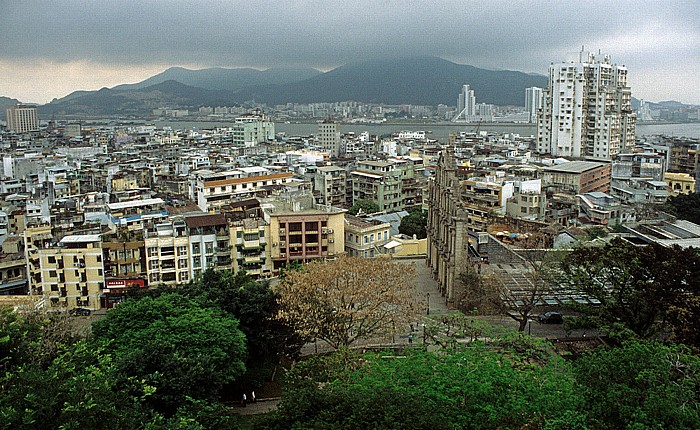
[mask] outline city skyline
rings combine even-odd
[[[610,54],[618,64],[628,67],[633,97],[654,101],[671,100],[700,105],[700,52],[700,22],[694,1],[660,2],[527,2],[512,4],[508,2],[470,3],[447,1],[435,5],[424,2],[336,2],[304,1],[281,4],[270,1],[258,1],[254,7],[245,2],[199,1],[120,2],[116,4],[88,3],[80,1],[58,1],[49,6],[44,2],[29,1],[4,4],[0,24],[5,30],[5,39],[0,51],[0,96],[14,97],[25,103],[44,103],[77,90],[90,90],[141,81],[174,65],[196,69],[212,67],[312,67],[326,71],[346,63],[370,58],[433,55],[458,63],[490,69],[509,69],[546,75],[549,64],[565,61],[569,53],[582,49]]]

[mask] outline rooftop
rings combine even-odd
[[[606,163],[597,162],[579,161],[572,161],[552,166],[544,167],[543,170],[551,172],[572,173],[581,173],[597,168],[601,167],[606,166]]]

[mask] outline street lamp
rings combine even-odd
[[[430,295],[431,294],[427,293],[427,315],[431,314],[430,313]]]
[[[423,343],[426,344],[426,337],[427,339],[426,330],[426,326],[423,322],[422,326],[423,330]]]

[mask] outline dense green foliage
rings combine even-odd
[[[95,323],[93,327],[96,342],[102,344],[104,349],[113,356],[122,377],[142,380],[155,387],[155,392],[149,399],[156,409],[170,415],[187,402],[186,398],[216,400],[221,388],[244,373],[245,369],[244,363],[246,354],[244,336],[238,328],[238,320],[217,309],[203,307],[198,303],[176,294],[167,294],[156,298],[146,297],[140,300],[127,301],[108,313],[105,318]]]
[[[400,233],[413,237],[415,235],[419,239],[423,239],[427,237],[427,213],[420,210],[417,210],[410,213],[406,216],[402,218],[399,228]]]
[[[694,248],[666,247],[654,244],[644,247],[638,247],[617,238],[606,246],[598,248],[579,248],[567,256],[562,263],[562,283],[568,283],[573,290],[582,292],[601,301],[601,306],[582,309],[596,318],[604,326],[613,327],[620,324],[641,337],[649,338],[669,333],[675,341],[700,347],[700,322],[700,256]]]
[[[360,199],[355,202],[350,208],[348,212],[353,215],[357,215],[360,210],[361,210],[363,214],[371,214],[379,212],[381,209],[377,203],[372,200]]]
[[[592,429],[644,429],[648,428],[685,429],[697,429],[700,421],[700,358],[689,354],[684,348],[676,346],[666,346],[653,342],[642,342],[632,341],[619,348],[603,348],[596,350],[577,361],[573,371],[581,388]]]
[[[670,197],[665,205],[666,210],[680,219],[687,220],[700,225],[700,193],[692,193],[690,194],[678,194],[680,195]]]
[[[277,362],[288,330],[277,326],[273,316],[277,313],[276,296],[266,285],[253,281],[242,273],[235,276],[224,272],[215,276],[209,273],[196,283],[176,289],[159,289],[136,295],[109,312],[105,318],[95,323],[91,337],[78,336],[74,322],[85,320],[62,316],[49,316],[37,313],[0,312],[0,364],[4,371],[0,379],[0,429],[88,428],[93,429],[175,429],[238,428],[238,420],[232,418],[230,411],[218,402],[223,391],[255,388],[257,379],[246,372],[246,339],[237,315],[243,319],[257,349],[255,353],[261,367],[265,361]]]
[[[290,374],[290,385],[279,410],[256,423],[258,429],[354,429],[361,428],[384,429],[615,429],[660,428],[693,429],[699,421],[700,401],[700,360],[678,347],[668,347],[657,343],[633,341],[618,348],[601,347],[573,364],[551,354],[544,343],[530,341],[520,334],[508,340],[485,346],[477,341],[468,348],[458,348],[439,352],[409,351],[399,355],[390,353],[357,355],[345,350],[331,356],[307,360]]]

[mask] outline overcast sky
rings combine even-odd
[[[277,66],[309,66],[325,70],[353,61],[386,56],[434,55],[459,63],[494,69],[507,69],[546,74],[549,63],[564,61],[568,53],[582,49],[610,53],[614,63],[627,65],[633,96],[653,101],[672,100],[700,104],[700,14],[698,0],[678,1],[508,1],[330,0],[246,0],[171,0],[91,0],[0,0],[0,96],[9,96],[25,102],[45,102],[79,89],[96,89],[140,81],[171,66],[202,68],[214,66],[267,68]]]

